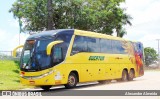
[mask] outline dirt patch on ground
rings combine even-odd
[[[148,66],[144,66],[144,70],[159,70],[160,72],[160,66],[154,67],[148,67],[150,66],[146,67]]]

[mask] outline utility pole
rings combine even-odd
[[[160,53],[159,50],[159,43],[160,39],[155,39],[158,41],[158,59],[160,55],[159,54]]]
[[[160,56],[159,47],[159,43],[160,39],[156,39],[158,42],[158,63],[160,69]]]
[[[20,35],[22,31],[22,22],[20,17],[18,17],[19,25],[19,46],[21,43],[20,44],[21,39],[20,41]],[[18,54],[19,52],[19,56],[21,52],[20,48]]]

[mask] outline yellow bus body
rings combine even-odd
[[[134,69],[135,73],[135,77],[138,77],[143,75],[144,74],[139,74],[139,72],[137,72],[137,66],[135,56],[130,54],[114,54],[100,53],[96,53],[82,52],[74,55],[70,55],[74,41],[75,35],[78,35],[90,37],[101,38],[113,40],[118,40],[128,42],[130,42],[121,38],[110,36],[108,35],[91,32],[78,30],[75,30],[70,43],[65,60],[61,63],[51,68],[44,70],[36,72],[27,72],[21,71],[20,74],[22,76],[20,79],[21,83],[27,85],[39,86],[44,85],[57,85],[66,84],[68,81],[68,77],[71,72],[76,72],[78,76],[78,82],[82,82],[97,81],[105,80],[120,79],[122,76],[122,72],[125,68],[129,74],[131,69]],[[90,55],[91,56],[105,56],[104,61],[97,60],[95,61],[89,60]],[[129,59],[132,58],[132,60]]]

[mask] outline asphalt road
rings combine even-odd
[[[145,72],[144,76],[135,78],[133,81],[123,82],[112,81],[111,83],[102,85],[95,85],[87,87],[76,88],[78,89],[76,90],[160,90],[160,71],[149,71]]]
[[[80,92],[84,91],[83,92],[83,94],[89,90],[110,90],[108,91],[117,90],[160,90],[160,71],[146,71],[144,75],[144,76],[136,78],[132,81],[124,82],[118,82],[115,80],[113,80],[109,83],[104,84],[100,84],[97,82],[92,82],[88,83],[78,84],[78,86],[70,91],[69,89],[65,89],[64,86],[59,86],[53,87],[48,91],[44,91],[40,88],[30,89],[23,89],[25,90],[29,90],[38,92],[42,92],[44,96],[45,95],[61,95],[66,96],[64,95],[70,93],[75,92],[72,90],[83,90],[81,91]]]

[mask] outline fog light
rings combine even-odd
[[[29,80],[30,84],[35,84],[35,81],[30,81]]]

